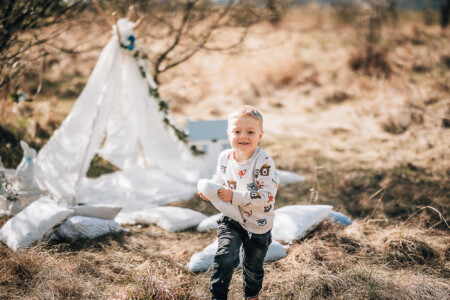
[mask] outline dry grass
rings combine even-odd
[[[332,204],[335,210],[350,214],[358,222],[347,228],[324,224],[304,240],[290,245],[287,258],[267,265],[263,299],[447,299],[450,292],[450,242],[447,228],[443,222],[433,229],[427,229],[440,221],[440,216],[430,209],[423,209],[402,226],[408,217],[424,206],[432,206],[448,218],[450,193],[448,182],[450,171],[450,106],[449,31],[441,31],[436,25],[426,26],[413,14],[396,25],[383,28],[384,58],[390,70],[390,77],[366,76],[354,71],[349,64],[359,46],[352,25],[335,18],[332,10],[315,5],[290,11],[277,27],[263,23],[253,27],[241,53],[203,53],[161,77],[161,93],[169,102],[179,121],[188,115],[191,120],[223,118],[238,105],[245,103],[256,105],[263,113],[265,120],[263,147],[274,157],[278,167],[297,172],[307,178],[303,183],[280,188],[277,200],[278,207],[291,204],[309,204],[311,186],[319,193],[315,204]],[[0,245],[0,299],[40,298],[56,299],[209,299],[207,287],[210,273],[193,274],[184,267],[192,256],[214,240],[216,234],[191,232],[167,233],[155,226],[142,227],[132,226],[127,234],[70,244],[38,245],[17,254]],[[72,107],[74,98],[79,94],[109,34],[101,24],[80,22],[80,26],[57,41],[58,45],[77,41],[81,48],[94,50],[76,55],[62,54],[55,59],[44,75],[42,93],[34,103],[22,108],[0,101],[0,154],[8,167],[15,167],[22,157],[18,142],[22,137],[38,149],[45,142]],[[172,204],[198,210],[209,215],[216,212],[212,206],[195,196],[188,201]],[[231,288],[231,299],[241,299],[241,271],[236,271]],[[106,163],[98,159],[91,165],[91,177],[114,169]],[[139,41],[143,48],[150,47],[151,41],[143,37]],[[370,196],[386,186],[383,198]],[[31,68],[27,78],[38,78]],[[145,23],[137,36],[145,36]],[[30,79],[30,86],[37,83]]]
[[[149,299],[209,299],[207,288],[210,272],[194,274],[185,267],[191,255],[199,251],[215,239],[215,233],[198,233],[194,232],[168,233],[155,226],[149,226],[144,228],[132,227],[130,234],[108,237],[91,241],[60,245],[39,245],[18,253],[13,253],[4,246],[0,246],[1,255],[0,268],[0,297],[5,298],[86,299]],[[277,262],[266,264],[266,274],[263,292],[264,299],[432,299],[444,299],[449,291],[448,279],[450,272],[448,261],[449,238],[442,238],[442,232],[408,227],[389,226],[384,228],[368,223],[359,222],[345,228],[327,223],[323,224],[303,241],[289,245],[287,257]],[[240,299],[242,282],[240,271],[236,271],[230,290],[230,299]]]

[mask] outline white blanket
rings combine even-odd
[[[192,184],[184,183],[168,176],[159,169],[155,168],[139,169],[125,171],[119,171],[109,174],[102,175],[101,177],[93,179],[85,178],[77,194],[77,202],[89,205],[112,205],[124,207],[118,215],[136,212],[164,205],[173,201],[186,200],[190,199],[196,192],[196,187]]]

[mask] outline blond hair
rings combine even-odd
[[[263,118],[259,111],[253,106],[249,105],[243,105],[236,110],[232,112],[228,115],[228,122],[232,119],[244,117],[251,117],[256,119],[260,121],[261,129],[263,126]]]

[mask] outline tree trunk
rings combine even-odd
[[[268,0],[266,3],[266,8],[269,10],[270,14],[270,22],[273,24],[278,24],[281,19],[281,6],[278,0]]]
[[[450,0],[447,0],[445,4],[441,7],[441,27],[443,28],[447,27],[449,23],[450,13]]]

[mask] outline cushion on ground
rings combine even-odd
[[[195,253],[191,258],[187,266],[191,271],[195,272],[199,272],[206,271],[212,266],[215,254],[217,250],[218,244],[217,238],[213,243],[204,248],[202,252]],[[282,245],[276,241],[272,241],[266,254],[264,261],[266,262],[275,261],[280,259],[286,256],[286,252]],[[242,268],[242,249],[241,247],[240,258],[240,263],[238,268]]]
[[[218,224],[217,222],[223,214],[222,213],[218,213],[205,219],[198,225],[197,230],[197,231],[201,232],[204,231],[213,230],[218,228]]]
[[[74,210],[74,216],[78,215],[83,216],[104,219],[113,220],[122,209],[122,207],[120,206],[106,205],[80,205],[78,206],[74,206],[69,208]]]
[[[320,224],[328,215],[332,208],[332,206],[326,205],[290,205],[275,210],[274,225],[272,231],[272,236],[274,240],[281,241],[287,243],[304,238],[307,234]]]
[[[174,232],[184,230],[191,227],[196,226],[202,221],[207,218],[207,216],[199,212],[189,209],[177,207],[158,207],[150,209],[145,210],[134,214],[134,219],[136,223],[147,224],[155,224],[164,229],[170,232]]]
[[[0,239],[9,247],[14,251],[19,250],[39,240],[55,226],[65,220],[71,215],[73,214],[73,210],[58,206],[55,201],[54,201],[48,197],[44,197],[35,201],[15,216],[6,222],[0,230]]]
[[[224,202],[220,199],[218,195],[218,190],[224,187],[210,180],[204,179],[200,179],[197,185],[198,191],[204,195],[213,204],[216,209],[225,215],[235,220],[242,224],[243,220],[238,207],[234,206],[229,202]]]
[[[330,212],[328,215],[328,219],[333,223],[337,223],[343,225],[350,225],[353,223],[351,219],[347,216],[339,212],[334,211],[330,211]]]
[[[91,239],[105,235],[111,233],[116,233],[121,231],[124,229],[118,223],[112,220],[109,220],[84,216],[72,216],[62,224],[54,229],[51,233],[47,235],[49,239],[56,240],[62,240],[71,241],[79,239]]]
[[[304,180],[305,179],[301,176],[295,173],[283,170],[277,169],[277,173],[280,183],[281,186],[288,185],[288,184],[300,182]]]
[[[187,266],[191,271],[196,272],[200,272],[205,271],[209,269],[213,262],[214,256],[217,250],[218,244],[217,245],[218,241],[217,238],[213,243],[204,248],[203,251],[194,254],[191,258]]]

